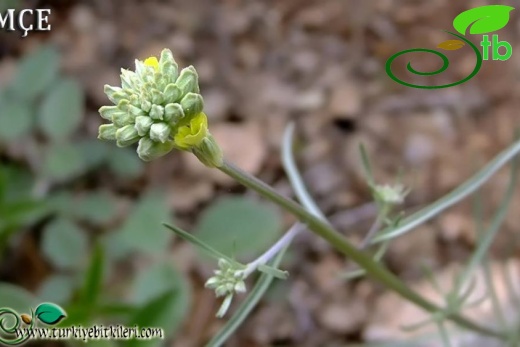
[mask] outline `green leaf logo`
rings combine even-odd
[[[463,12],[456,17],[453,22],[453,25],[456,30],[463,35],[465,35],[467,28],[471,26],[470,30],[470,34],[486,34],[500,29],[506,26],[510,18],[509,14],[514,8],[510,6],[500,5],[488,5],[486,6],[477,7]]]
[[[51,303],[42,303],[36,308],[35,315],[40,321],[46,324],[51,325],[56,324],[63,319],[66,315],[65,311],[59,306],[55,304]]]

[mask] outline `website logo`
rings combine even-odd
[[[111,325],[107,326],[99,325],[84,327],[80,325],[65,327],[53,327],[66,317],[66,312],[59,306],[55,304],[46,302],[39,305],[30,314],[24,313],[20,314],[16,311],[10,308],[0,308],[0,345],[12,346],[16,345],[20,345],[30,340],[77,340],[85,342],[92,340],[129,340],[134,339],[141,340],[164,339],[164,331],[162,328],[150,327],[141,328],[137,326],[127,327],[120,325]]]
[[[47,325],[54,325],[60,322],[66,315],[65,311],[58,305],[51,303],[41,303],[35,310],[31,310],[31,314],[21,314],[10,308],[0,308],[0,343],[7,345],[17,345],[25,342],[28,340],[28,336],[20,336],[16,331],[24,324],[26,328],[30,329],[34,328],[37,321],[39,321]],[[12,338],[5,338],[6,335],[14,337]],[[7,322],[9,316],[11,321]],[[1,317],[5,315],[7,317]]]
[[[490,59],[504,61],[512,57],[512,47],[510,43],[506,41],[500,41],[497,34],[487,35],[506,26],[510,18],[510,13],[514,8],[510,6],[502,5],[487,5],[468,10],[461,13],[454,19],[453,26],[458,33],[444,31],[456,38],[439,43],[436,48],[442,49],[448,51],[452,51],[460,49],[467,45],[472,49],[476,57],[475,69],[466,77],[458,81],[447,84],[434,86],[412,84],[397,77],[392,70],[392,65],[395,60],[402,55],[409,53],[420,52],[430,53],[437,56],[441,59],[443,64],[438,70],[430,72],[425,72],[419,71],[413,68],[410,61],[407,65],[407,71],[418,76],[431,76],[439,74],[448,69],[449,65],[448,57],[444,54],[436,50],[425,48],[417,48],[401,51],[391,56],[386,63],[386,72],[395,82],[412,88],[431,89],[437,89],[450,87],[467,82],[478,73],[484,60]],[[466,38],[467,29],[471,35],[483,35],[480,44],[482,48],[482,54],[476,45]]]

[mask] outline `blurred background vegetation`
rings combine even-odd
[[[498,34],[513,45],[513,59],[506,62],[486,61],[479,75],[463,85],[436,91],[415,90],[398,85],[385,75],[385,59],[401,49],[435,45],[449,37],[441,31],[451,29],[451,20],[464,9],[493,2],[475,1],[456,3],[445,0],[414,1],[392,0],[182,1],[71,1],[2,1],[0,8],[51,8],[51,32],[31,32],[23,40],[18,32],[0,32],[0,306],[26,311],[44,300],[62,305],[69,314],[63,325],[104,323],[163,327],[169,337],[166,346],[202,346],[224,323],[213,317],[219,304],[203,284],[217,264],[177,238],[160,224],[168,221],[189,230],[224,253],[247,262],[266,249],[294,220],[218,173],[205,168],[189,155],[175,152],[158,161],[145,164],[138,159],[134,148],[120,149],[96,139],[101,120],[96,110],[107,102],[102,85],[119,85],[119,68],[132,68],[133,60],[159,54],[162,48],[170,48],[181,67],[193,64],[197,69],[212,132],[221,144],[228,159],[273,185],[284,194],[293,194],[282,170],[279,151],[283,130],[288,120],[296,120],[300,139],[297,154],[306,184],[334,225],[357,241],[361,240],[376,212],[363,177],[357,149],[362,140],[375,164],[378,180],[392,183],[400,168],[404,168],[413,187],[404,209],[410,212],[450,191],[510,142],[519,119],[519,60],[514,58],[520,43],[517,16]],[[260,306],[231,340],[228,346],[324,346],[412,337],[398,330],[400,323],[420,320],[420,313],[401,309],[405,304],[364,278],[347,284],[340,278],[349,263],[316,237],[304,235],[296,241],[282,267],[290,271],[290,281],[276,283]],[[420,288],[420,264],[427,264],[441,276],[449,277],[450,269],[468,256],[476,243],[470,202],[457,206],[391,246],[385,261],[399,275]],[[492,250],[491,259],[505,260],[518,275],[517,221],[514,213],[508,216]],[[438,81],[458,80],[474,68],[470,49],[455,52],[451,68]],[[484,216],[497,205],[509,176],[504,170],[485,186]],[[416,69],[435,69],[435,60],[418,60]],[[520,196],[516,193],[511,210],[520,208]]]

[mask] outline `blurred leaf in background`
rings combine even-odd
[[[116,231],[116,235],[110,235],[108,241],[110,244],[109,249],[114,250],[114,254],[119,253],[125,254],[134,251],[150,255],[157,255],[165,252],[172,238],[172,234],[165,232],[161,226],[157,221],[171,221],[170,213],[166,205],[166,197],[164,193],[152,190],[144,194],[129,213],[128,217],[120,230]]]
[[[41,105],[39,113],[39,122],[42,132],[52,140],[56,142],[62,141],[68,138],[78,127],[82,119],[84,106],[83,93],[77,81],[68,78],[62,78],[53,85],[46,95]]]
[[[191,302],[190,290],[187,281],[177,271],[173,266],[167,263],[157,263],[142,271],[135,280],[132,287],[133,293],[132,298],[134,303],[140,307],[129,320],[128,326],[134,325],[152,327],[164,327],[166,337],[171,337],[179,327],[188,312]],[[143,345],[143,341],[128,341],[127,346]],[[155,345],[152,340],[150,345]]]
[[[78,81],[60,73],[60,52],[52,45],[43,44],[22,57],[16,65],[12,80],[0,88],[0,153],[8,160],[0,162],[0,256],[7,245],[16,246],[14,234],[23,232],[30,237],[35,237],[40,249],[34,258],[42,259],[49,272],[37,287],[38,298],[17,285],[0,283],[0,300],[7,308],[15,306],[25,311],[45,301],[63,305],[68,316],[60,325],[81,324],[86,325],[105,322],[135,324],[164,328],[168,338],[174,335],[187,314],[191,300],[188,282],[172,265],[165,262],[173,236],[162,228],[161,222],[172,222],[172,216],[164,193],[143,187],[140,195],[134,199],[121,195],[95,176],[99,173],[108,174],[110,179],[116,178],[122,185],[141,176],[146,168],[131,148],[121,149],[102,142],[89,136],[82,139],[80,132],[85,112],[85,94]],[[154,259],[146,269],[131,273],[124,279],[130,285],[108,290],[107,284],[117,261],[130,254]],[[91,343],[99,345],[114,345],[110,343]],[[16,147],[16,154],[12,157],[12,149]]]
[[[25,56],[20,62],[15,77],[11,86],[13,94],[21,101],[32,101],[47,89],[58,75],[60,60],[59,54],[53,46],[43,44],[40,48]]]
[[[235,256],[240,260],[250,259],[254,256],[266,250],[278,237],[282,229],[281,215],[276,209],[264,203],[258,202],[246,197],[222,197],[204,210],[195,229],[195,235],[206,243],[222,253],[231,257]]]

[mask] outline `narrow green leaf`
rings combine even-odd
[[[104,275],[104,252],[102,246],[97,243],[91,256],[91,261],[88,269],[86,273],[82,290],[81,289],[80,300],[84,305],[91,307],[97,306],[101,292],[103,283]]]
[[[485,279],[485,284],[490,297],[493,308],[493,311],[497,320],[502,328],[506,329],[507,325],[506,321],[500,300],[497,294],[497,289],[493,280],[493,276],[489,259],[489,255],[484,255],[482,260],[484,277]],[[484,235],[484,216],[483,199],[481,191],[479,189],[475,194],[474,199],[472,199],[472,211],[477,231],[478,243],[481,243]]]
[[[495,215],[492,220],[491,224],[482,237],[476,249],[473,253],[460,279],[459,288],[469,281],[473,274],[476,268],[481,262],[496,236],[505,218],[515,192],[515,188],[517,180],[519,165],[518,160],[516,157],[512,162],[510,180],[503,199]]]
[[[42,131],[51,139],[55,141],[61,141],[66,139],[72,135],[81,123],[83,115],[84,103],[84,99],[83,92],[77,81],[70,79],[62,79],[56,83],[44,98],[39,114],[39,120]]]
[[[195,236],[173,225],[169,225],[165,223],[163,223],[164,226],[173,231],[176,235],[180,237],[186,241],[191,243],[196,246],[210,256],[217,260],[222,258],[227,260],[231,262],[235,261],[231,258],[218,251],[201,240]]]
[[[375,185],[375,180],[373,174],[372,168],[371,166],[369,157],[365,147],[362,143],[360,143],[359,148],[363,166],[365,173],[366,178],[368,183],[371,187]]]
[[[498,155],[482,169],[465,182],[452,191],[428,206],[401,221],[401,224],[397,227],[388,227],[372,240],[372,244],[395,238],[408,232],[432,218],[451,206],[455,204],[474,192],[481,186],[488,181],[490,177],[511,160],[515,156],[520,152],[520,141],[516,141],[510,146],[504,150]]]
[[[258,270],[262,272],[270,275],[279,279],[285,280],[289,278],[289,273],[286,271],[281,270],[265,265],[259,265]]]
[[[456,30],[463,35],[466,35],[467,28],[471,26],[470,30],[470,34],[484,34],[496,31],[506,26],[510,18],[510,13],[514,8],[514,7],[502,5],[487,5],[474,8],[463,12],[456,17],[453,22],[453,25]]]
[[[298,199],[306,209],[323,220],[326,220],[326,218],[308,191],[302,178],[295,161],[292,148],[295,128],[294,123],[289,123],[284,132],[282,144],[282,162],[286,173]]]
[[[59,70],[59,55],[56,49],[51,46],[41,46],[41,47],[25,56],[20,63],[12,85],[12,89],[18,99],[27,100],[31,100],[36,97],[49,87],[56,78]]]

